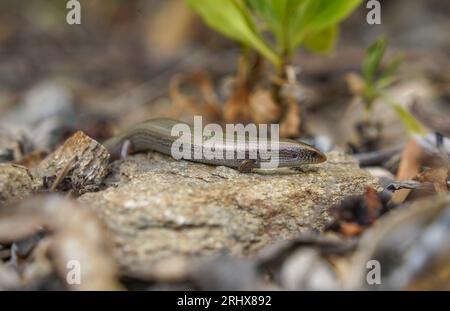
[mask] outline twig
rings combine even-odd
[[[51,189],[51,192],[55,192],[58,186],[67,175],[70,170],[71,169],[73,164],[76,160],[77,156],[75,155],[68,161],[62,170],[57,176],[57,177],[52,185]]]

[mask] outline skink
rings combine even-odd
[[[109,139],[103,143],[113,157],[118,157],[123,149],[124,144],[128,144],[127,152],[133,153],[149,151],[156,151],[167,155],[172,156],[172,144],[180,137],[176,136],[172,136],[172,128],[178,124],[184,124],[189,127],[191,135],[189,138],[192,148],[190,155],[193,155],[194,150],[202,150],[206,147],[202,143],[198,144],[192,137],[194,131],[193,127],[180,121],[163,118],[149,120],[139,124],[116,136]],[[218,159],[196,158],[191,156],[185,160],[208,164],[212,165],[225,166],[237,169],[241,172],[250,172],[255,168],[261,168],[261,164],[267,160],[258,156],[256,159],[248,157],[252,151],[259,151],[260,146],[257,139],[234,135],[234,144],[227,143],[226,138],[220,143],[214,149],[236,155],[232,157],[225,157]],[[308,144],[292,140],[284,139],[280,139],[277,151],[278,167],[298,167],[304,164],[314,164],[326,161],[326,156],[316,148]],[[245,158],[236,157],[239,152],[245,153]]]

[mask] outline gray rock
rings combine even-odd
[[[156,263],[173,256],[202,257],[226,253],[239,256],[251,255],[261,248],[278,240],[292,238],[304,232],[321,231],[330,219],[328,208],[348,195],[361,194],[367,186],[378,187],[376,180],[368,173],[360,169],[354,159],[343,154],[334,152],[327,154],[328,162],[320,165],[305,166],[300,172],[285,170],[256,174],[241,174],[235,170],[224,167],[217,167],[183,161],[177,161],[157,153],[142,154],[130,157],[126,160],[113,162],[112,173],[104,182],[108,185],[115,185],[99,192],[85,194],[78,199],[93,208],[109,229],[115,243],[117,258],[126,271],[136,274],[148,273]]]
[[[446,195],[426,196],[410,204],[406,204],[392,211],[381,219],[371,228],[365,232],[360,241],[357,251],[350,262],[351,270],[345,273],[348,289],[373,290],[450,290],[450,243],[448,238],[450,234],[450,196]],[[367,283],[368,279],[376,280],[374,272],[369,275],[367,271],[375,271],[377,266],[373,263],[378,263],[381,283]]]
[[[23,101],[17,108],[7,115],[0,117],[0,121],[7,123],[33,125],[48,119],[57,117],[64,118],[74,115],[73,100],[72,95],[68,89],[63,85],[55,81],[46,81],[36,85],[26,93]]]
[[[53,149],[55,144],[59,143],[66,132],[65,129],[71,129],[76,125],[77,119],[74,108],[74,102],[73,95],[69,89],[62,83],[57,81],[50,80],[39,83],[33,87],[26,93],[22,102],[15,105],[13,110],[0,116],[0,125],[12,132],[24,132],[33,147],[41,149]],[[23,150],[27,153],[27,150]]]

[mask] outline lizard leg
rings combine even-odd
[[[255,166],[254,164],[255,164],[253,160],[250,160],[246,159],[248,160],[243,160],[240,164],[238,168],[238,171],[241,173],[250,173]]]
[[[127,140],[124,140],[121,147],[120,156],[121,159],[126,159],[128,155],[131,150],[131,141],[129,139],[125,139]]]

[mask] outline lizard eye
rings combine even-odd
[[[297,152],[294,157],[296,160],[299,160],[305,157],[305,154],[301,151],[299,152]]]
[[[315,158],[317,163],[321,163],[326,161],[327,159],[326,155],[320,152],[315,152],[314,157]]]

